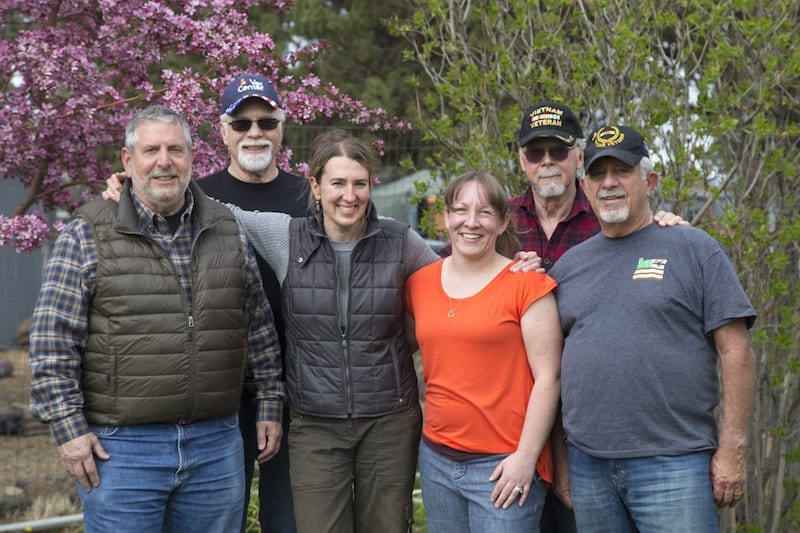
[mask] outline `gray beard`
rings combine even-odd
[[[557,197],[561,196],[565,193],[566,189],[566,185],[558,183],[546,183],[545,185],[539,186],[535,188],[537,193],[540,197],[545,198]]]
[[[599,210],[598,214],[598,218],[602,221],[606,223],[622,223],[627,221],[630,215],[628,207],[623,207],[625,208],[614,210]]]
[[[247,172],[257,174],[266,171],[272,162],[273,156],[272,150],[264,154],[251,155],[245,154],[240,150],[237,156],[237,162],[242,169]]]

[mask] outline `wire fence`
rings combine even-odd
[[[413,172],[428,167],[426,161],[436,150],[436,146],[424,141],[422,134],[414,130],[405,132],[390,130],[373,131],[362,126],[344,125],[336,125],[335,127],[346,131],[357,137],[368,145],[373,145],[380,150],[377,173],[382,182],[390,182]],[[287,124],[283,146],[292,151],[292,162],[307,162],[313,140],[321,133],[332,128],[329,126],[308,124],[304,125]]]

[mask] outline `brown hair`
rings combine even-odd
[[[367,170],[370,178],[369,182],[371,190],[376,161],[373,151],[359,139],[341,129],[332,129],[317,136],[312,142],[308,165],[307,175],[316,179],[320,185],[324,168],[330,159],[341,156],[356,161]],[[309,194],[309,212],[316,218],[318,223],[322,224],[322,211],[315,209],[316,200],[312,190]],[[367,218],[370,214],[369,209],[365,214]]]
[[[444,202],[447,209],[451,209],[464,185],[470,182],[476,182],[484,193],[488,202],[497,212],[501,220],[508,219],[508,224],[505,231],[497,237],[495,248],[498,253],[510,258],[518,251],[520,245],[516,235],[513,219],[510,214],[510,207],[508,197],[508,193],[500,180],[490,173],[483,171],[469,171],[451,180],[444,190]]]

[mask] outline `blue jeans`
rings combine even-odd
[[[167,424],[152,424],[125,426],[90,426],[111,458],[106,461],[96,461],[101,484],[87,493],[79,486],[86,532],[180,532],[195,531],[227,533],[240,530],[241,510],[244,503],[244,476],[242,442],[235,413],[230,415],[183,425]]]
[[[289,450],[288,442],[289,420],[288,409],[284,409],[283,430],[281,445],[278,453],[271,459],[259,465],[258,488],[259,511],[258,518],[262,533],[296,533],[293,501],[289,473]],[[241,533],[246,532],[247,504],[250,499],[250,490],[257,454],[257,436],[256,429],[257,407],[253,400],[254,394],[246,390],[243,394],[239,415],[240,430],[244,441],[245,497]]]
[[[423,441],[420,445],[419,454],[420,479],[427,524],[429,533],[482,532],[503,533],[538,533],[545,494],[545,483],[536,473],[526,503],[521,507],[515,502],[508,509],[496,508],[490,497],[496,483],[488,481],[497,464],[508,455],[496,455],[472,460],[458,461],[447,458],[432,450]]]
[[[571,493],[578,531],[589,533],[595,532],[622,533],[627,532],[654,533],[717,532],[719,529],[710,476],[711,451],[698,452],[679,456],[660,456],[626,459],[600,459],[588,455],[568,442],[568,459]]]

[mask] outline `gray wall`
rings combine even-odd
[[[40,250],[18,254],[14,248],[0,247],[0,346],[10,348],[15,346],[14,335],[17,327],[32,313],[40,287],[43,264],[44,252]],[[24,190],[22,184],[16,180],[0,179],[0,212],[7,217],[22,198]]]

